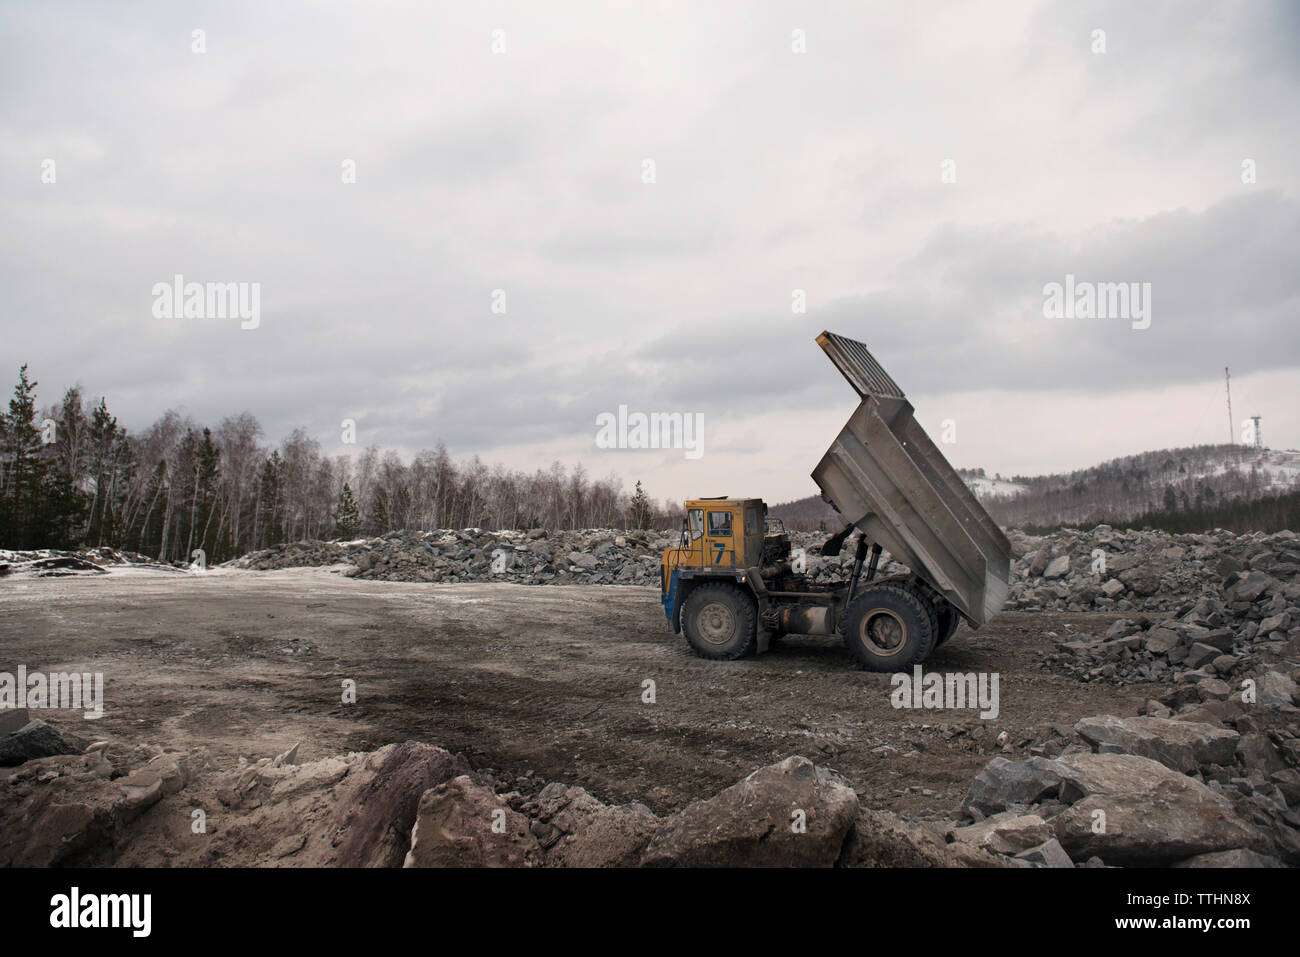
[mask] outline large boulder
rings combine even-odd
[[[419,802],[416,820],[411,832],[410,847],[404,862],[405,867],[517,867],[532,865],[539,851],[537,841],[530,831],[528,819],[513,809],[487,785],[479,783],[468,775],[461,775],[424,793]]]
[[[743,780],[707,800],[696,802],[663,821],[645,851],[641,862],[646,866],[830,866],[837,862],[859,810],[858,798],[852,789],[802,756],[794,756],[754,772]]]
[[[1161,575],[1146,564],[1135,566],[1123,571],[1116,577],[1139,597],[1146,597],[1154,595],[1161,589]]]
[[[1051,580],[1063,578],[1068,574],[1070,567],[1070,559],[1068,553],[1055,558],[1047,565],[1042,574],[1043,578]]]
[[[887,811],[861,808],[847,839],[839,862],[844,866],[880,868],[915,867],[1011,867],[1007,859],[973,843],[946,843],[941,830],[922,824],[905,820]]]
[[[6,736],[21,729],[31,721],[27,708],[3,707],[0,711],[0,736]]]
[[[1287,707],[1293,704],[1296,696],[1297,685],[1289,676],[1276,671],[1268,671],[1259,683],[1258,692],[1258,700],[1261,705],[1268,707]]]
[[[1044,757],[1033,757],[1016,762],[999,756],[992,759],[975,777],[962,804],[964,810],[976,810],[985,815],[994,814],[1017,805],[1031,805],[1057,794],[1061,781],[1060,771],[1055,762]]]
[[[163,754],[114,779],[112,763],[106,758],[102,746],[93,746],[84,754],[51,756],[32,760],[0,779],[0,867],[34,867],[73,866],[103,862],[101,856],[121,841],[131,825],[162,800],[185,786],[192,771],[189,755]]]
[[[1075,731],[1097,751],[1117,751],[1153,759],[1178,772],[1192,773],[1202,764],[1229,765],[1236,751],[1239,735],[1234,731],[1214,725],[1154,717],[1121,718],[1109,715],[1082,718],[1075,726]]]
[[[403,863],[420,801],[425,792],[455,777],[470,773],[469,765],[463,757],[429,745],[409,741],[385,747],[364,758],[359,769],[357,784],[341,799],[333,821],[333,843],[338,846],[337,865],[345,867],[398,867]]]
[[[1267,868],[1276,869],[1285,867],[1277,858],[1246,849],[1235,849],[1233,850],[1201,854],[1173,864],[1173,868],[1200,869],[1245,868]]]
[[[421,796],[434,787],[471,771],[464,757],[421,743],[409,741],[385,746],[374,752],[356,752],[299,763],[296,746],[273,759],[264,758],[220,775],[213,783],[216,799],[237,814],[210,838],[212,861],[237,860],[259,866],[330,867],[400,867],[407,852]]]
[[[637,803],[620,806],[605,805],[581,787],[552,783],[543,788],[533,803],[524,807],[536,818],[531,829],[544,849],[544,861],[547,866],[578,867],[634,867],[639,863],[642,852],[660,825],[660,820],[645,805]]]
[[[1062,774],[1061,799],[1072,806],[1052,818],[1053,833],[1073,859],[1099,856],[1109,864],[1144,866],[1166,865],[1199,854],[1256,846],[1259,842],[1251,828],[1238,818],[1230,801],[1208,787],[1153,760],[1135,755],[1078,753],[1057,759]]]
[[[1040,845],[1052,839],[1052,831],[1043,818],[1035,814],[1019,814],[1010,811],[996,814],[972,825],[954,829],[951,835],[954,841],[973,844],[999,854],[1018,854]]]
[[[14,732],[0,738],[0,766],[16,766],[35,759],[58,755],[81,754],[87,743],[73,735],[58,730],[44,721],[37,719],[29,722]]]

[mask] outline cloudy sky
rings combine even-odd
[[[532,470],[558,460],[644,482],[657,497],[753,493],[774,502],[815,492],[808,474],[857,401],[813,341],[822,328],[863,340],[906,392],[934,438],[951,418],[957,441],[942,447],[954,464],[1023,475],[1083,466],[1145,449],[1227,441],[1222,368],[1232,366],[1235,417],[1260,413],[1267,445],[1300,448],[1300,4],[1263,2],[851,3],[12,3],[0,5],[0,371],[3,389],[27,361],[46,403],[77,381],[135,429],[173,407],[208,425],[247,409],[276,441],[301,424],[331,453],[342,452],[340,421],[355,419],[358,443],[415,452],[443,440],[453,453]],[[704,414],[704,456],[596,448],[596,415],[618,409]],[[245,330],[236,318],[156,318],[153,287],[180,274],[188,281],[260,283],[260,324]],[[1045,318],[1044,285],[1075,280],[1151,284],[1149,329],[1122,318]]]

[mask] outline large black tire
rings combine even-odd
[[[937,614],[937,624],[935,648],[939,647],[952,637],[960,625],[961,618],[957,611],[947,602],[943,602],[936,606]]]
[[[720,582],[701,585],[692,590],[685,600],[681,612],[682,629],[693,652],[700,657],[715,660],[733,660],[753,655],[757,647],[756,609],[752,597],[737,586]]]
[[[909,670],[929,656],[935,644],[935,631],[933,613],[911,589],[896,585],[878,585],[861,591],[847,608],[840,627],[841,635],[850,653],[862,669],[879,672],[895,672]]]

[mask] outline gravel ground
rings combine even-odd
[[[110,735],[169,748],[207,747],[218,762],[271,756],[301,741],[303,760],[413,739],[462,753],[506,784],[528,791],[551,779],[581,785],[608,802],[642,801],[658,812],[673,811],[789,754],[802,754],[844,775],[868,805],[914,817],[949,816],[991,754],[1023,757],[1051,726],[1098,714],[1135,714],[1156,686],[1087,684],[1042,670],[1038,659],[1071,629],[1102,633],[1118,614],[1005,612],[976,633],[964,628],[926,663],[926,671],[998,673],[1001,714],[985,721],[974,711],[911,711],[892,708],[890,677],[859,672],[837,639],[789,637],[763,658],[731,663],[703,662],[666,629],[656,589],[638,586],[467,584],[423,584],[357,580],[323,567],[264,572],[217,568],[204,573],[152,572],[9,581],[0,586],[0,670],[104,672],[106,701],[104,718],[88,723],[72,712],[46,712],[40,716],[83,737]],[[357,703],[340,701],[345,678],[357,682]],[[655,702],[642,701],[652,680]]]

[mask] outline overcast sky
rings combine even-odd
[[[1149,449],[1228,440],[1222,368],[1232,366],[1235,418],[1260,413],[1267,445],[1300,447],[1300,4],[1255,2],[782,4],[764,3],[13,3],[0,4],[0,387],[27,361],[44,403],[77,381],[134,429],[175,407],[205,425],[247,409],[277,441],[299,424],[339,454],[343,418],[357,421],[357,441],[412,453],[433,445],[530,470],[559,460],[645,483],[656,497],[757,494],[773,502],[816,492],[808,474],[858,400],[813,342],[823,328],[862,340],[906,392],[937,442],[944,418],[956,423],[956,442],[941,446],[954,464],[1023,475],[1079,467]],[[704,454],[596,449],[596,416],[618,409],[704,414]],[[244,330],[236,318],[155,318],[153,286],[179,273],[188,281],[260,283],[260,325]],[[1149,329],[1120,318],[1044,318],[1044,286],[1070,275],[1087,282],[1151,283]]]

